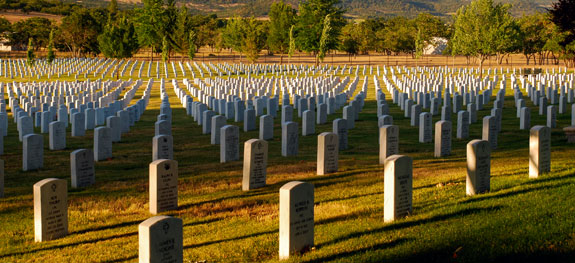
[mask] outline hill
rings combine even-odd
[[[349,17],[365,18],[369,17],[392,16],[402,16],[413,17],[422,12],[430,13],[435,15],[447,17],[455,13],[456,10],[463,5],[468,4],[471,0],[341,0],[341,4]],[[266,16],[269,10],[269,6],[276,0],[180,0],[179,3],[183,3],[195,13],[216,13],[222,17],[227,17],[236,15],[243,16]],[[532,13],[538,11],[543,11],[552,4],[553,0],[503,0],[503,2],[513,4],[511,11],[515,16]],[[108,1],[94,0],[82,0],[78,1],[67,1],[89,7],[102,7],[107,5]],[[125,8],[129,8],[141,5],[141,0],[120,0],[120,7]],[[296,7],[299,1],[295,0],[284,0]]]

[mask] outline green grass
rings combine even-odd
[[[163,213],[182,218],[184,223],[184,262],[245,262],[278,261],[278,206],[279,188],[288,181],[303,180],[315,185],[315,246],[311,252],[295,256],[287,262],[369,262],[400,261],[425,262],[546,261],[574,261],[575,250],[575,146],[567,144],[561,128],[570,125],[570,115],[558,115],[558,127],[552,133],[552,172],[537,179],[528,179],[528,131],[519,131],[511,89],[508,89],[498,149],[492,153],[491,192],[473,197],[465,196],[466,157],[464,148],[468,141],[481,137],[481,118],[489,114],[494,100],[478,113],[478,122],[470,126],[470,138],[466,140],[453,139],[452,155],[445,158],[433,158],[433,143],[422,144],[418,142],[418,129],[411,126],[396,105],[390,107],[396,125],[400,125],[400,153],[414,158],[413,215],[390,223],[383,223],[384,176],[382,166],[378,165],[377,120],[373,83],[370,78],[368,98],[355,128],[349,132],[349,149],[340,153],[339,172],[324,176],[315,176],[317,136],[300,137],[299,156],[291,158],[281,157],[281,128],[276,117],[274,128],[274,139],[269,144],[268,187],[248,192],[241,192],[242,161],[219,164],[219,146],[209,144],[209,135],[201,135],[201,128],[186,114],[167,80],[166,87],[173,110],[174,157],[179,163],[179,210]],[[52,177],[70,180],[69,153],[77,148],[92,148],[92,130],[81,138],[67,137],[68,149],[60,151],[48,151],[48,136],[44,135],[45,151],[44,168],[34,172],[21,172],[21,144],[17,138],[16,125],[9,119],[9,133],[5,140],[6,197],[0,200],[0,262],[136,262],[138,257],[138,224],[151,216],[148,211],[148,166],[150,162],[154,123],[159,112],[159,84],[155,83],[150,104],[139,122],[113,146],[114,159],[96,164],[96,184],[90,188],[69,189],[69,235],[57,240],[39,243],[34,242],[32,185],[42,179]],[[317,134],[332,130],[332,120],[342,116],[341,110],[328,117],[329,123],[316,127]],[[532,125],[545,125],[545,120],[529,101],[526,105],[532,107]],[[242,132],[240,143],[258,136],[258,131]],[[145,82],[132,102],[140,98],[145,87]]]

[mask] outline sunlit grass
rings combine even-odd
[[[368,99],[355,129],[349,131],[349,149],[340,153],[339,172],[325,176],[315,176],[317,136],[300,137],[299,156],[291,158],[281,157],[281,128],[278,117],[274,122],[274,139],[269,143],[268,187],[248,192],[241,191],[242,161],[219,164],[219,146],[210,144],[210,136],[201,134],[201,128],[186,115],[168,80],[165,85],[173,110],[174,157],[179,163],[179,210],[164,213],[182,218],[184,223],[184,257],[186,262],[245,262],[278,261],[278,192],[282,185],[293,180],[302,180],[315,184],[315,248],[309,253],[295,256],[287,262],[325,262],[329,261],[364,262],[404,261],[420,262],[549,261],[573,261],[575,251],[575,147],[567,144],[561,128],[570,125],[570,115],[558,115],[558,127],[552,132],[552,172],[534,180],[528,178],[528,161],[529,131],[520,131],[511,90],[508,89],[498,149],[492,153],[491,192],[473,197],[465,196],[465,146],[468,141],[481,137],[481,118],[490,113],[491,104],[478,113],[478,122],[470,125],[470,140],[453,140],[452,156],[433,159],[433,143],[419,144],[417,127],[412,127],[396,105],[390,107],[396,125],[400,125],[400,153],[414,158],[413,215],[392,223],[383,223],[383,168],[378,164],[377,119],[373,82],[370,76]],[[0,262],[137,262],[138,250],[137,224],[152,216],[148,212],[148,165],[151,161],[152,138],[160,104],[159,82],[153,88],[150,104],[139,122],[113,146],[114,159],[96,164],[96,185],[82,189],[69,189],[69,236],[60,239],[41,243],[34,243],[32,184],[50,176],[69,180],[69,152],[79,148],[92,148],[92,130],[82,138],[67,137],[68,149],[60,151],[49,151],[45,134],[45,167],[38,172],[21,172],[21,144],[17,139],[16,125],[9,119],[9,133],[5,140],[6,198],[0,200]],[[332,130],[332,121],[342,115],[339,111],[328,117],[328,123],[316,127],[317,134]],[[545,118],[538,115],[529,101],[526,106],[532,107],[532,125],[545,125]],[[258,131],[240,132],[240,143],[258,136]],[[145,87],[145,81],[132,102],[140,98]]]

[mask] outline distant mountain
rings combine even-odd
[[[468,0],[341,0],[341,5],[346,11],[346,15],[352,18],[357,18],[402,16],[413,17],[422,12],[429,13],[440,16],[448,17],[455,13],[457,9],[472,1]],[[215,13],[220,17],[241,16],[249,16],[262,17],[267,15],[270,6],[275,0],[181,0],[177,3],[183,3],[194,13],[200,13],[204,14]],[[551,6],[553,0],[502,0],[503,2],[513,4],[511,11],[513,15],[518,16],[522,14],[530,14],[537,11],[544,11]],[[76,3],[89,7],[102,7],[107,5],[108,1],[96,0],[68,0],[64,2]],[[137,6],[141,6],[141,0],[119,0],[120,8],[132,8]],[[284,0],[297,8],[299,0]]]

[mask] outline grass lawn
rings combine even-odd
[[[288,262],[396,262],[401,261],[426,262],[545,261],[575,261],[575,145],[567,143],[561,128],[570,125],[570,114],[557,115],[557,128],[552,130],[551,172],[536,179],[528,179],[529,131],[520,131],[511,90],[508,86],[498,147],[492,154],[491,192],[471,197],[465,196],[466,156],[466,143],[481,138],[481,119],[490,113],[496,93],[484,110],[478,112],[478,122],[470,126],[470,139],[455,140],[457,115],[453,114],[453,132],[452,155],[445,158],[433,158],[433,143],[422,144],[418,142],[418,128],[409,126],[409,121],[387,95],[394,121],[400,128],[400,153],[413,158],[413,214],[392,223],[383,223],[384,178],[382,166],[378,164],[378,133],[374,84],[371,76],[367,100],[354,129],[349,131],[349,150],[340,152],[339,173],[322,176],[315,175],[317,136],[300,137],[298,157],[281,157],[281,133],[280,118],[274,119],[274,139],[269,142],[267,187],[247,192],[241,191],[242,161],[219,164],[219,145],[210,145],[210,135],[203,135],[191,116],[187,116],[174,92],[170,80],[165,82],[173,112],[174,159],[179,162],[179,209],[164,214],[182,218],[184,223],[184,262],[278,262],[279,187],[290,181],[299,180],[312,183],[315,187],[315,247],[310,252],[292,257]],[[93,148],[93,130],[81,138],[71,137],[68,127],[67,150],[53,151],[48,150],[48,134],[44,135],[44,169],[32,172],[22,172],[22,148],[13,118],[9,118],[9,134],[4,140],[5,180],[5,198],[0,199],[0,262],[136,262],[138,258],[138,224],[150,217],[148,210],[148,166],[152,159],[152,138],[160,104],[159,82],[155,82],[149,105],[141,119],[121,141],[113,144],[114,159],[96,163],[96,184],[88,188],[76,189],[68,188],[68,203],[69,235],[60,239],[39,243],[34,242],[32,185],[41,179],[53,177],[70,180],[70,152],[78,148]],[[243,123],[234,123],[240,126],[240,156],[243,156],[243,142],[258,137],[258,131],[243,132]],[[546,120],[529,100],[532,125],[545,125]],[[340,110],[328,118],[328,123],[316,127],[317,134],[332,130],[332,121],[343,116]],[[132,102],[140,98],[145,88],[145,81]],[[301,120],[294,113],[294,118],[301,127]],[[433,122],[439,121],[440,116],[433,116]],[[358,90],[364,81],[361,76]],[[69,76],[60,80],[73,80]]]

